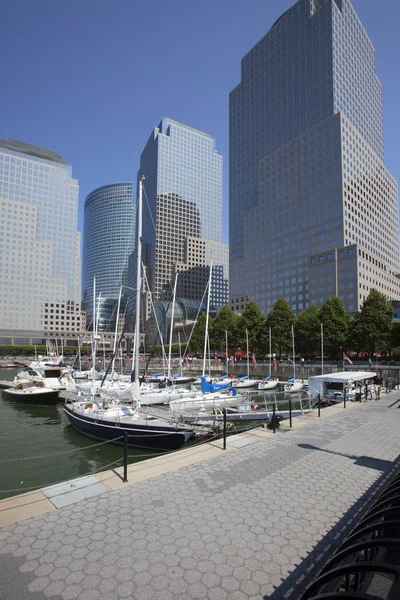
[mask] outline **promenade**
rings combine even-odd
[[[341,405],[322,410],[320,420],[316,413],[296,420],[293,430],[283,427],[275,434],[263,429],[229,438],[226,452],[220,440],[193,451],[185,450],[168,457],[130,466],[128,484],[123,484],[117,473],[99,475],[99,485],[105,486],[99,495],[59,508],[0,529],[0,600],[118,600],[126,598],[137,600],[195,600],[296,600],[362,516],[393,471],[400,466],[400,393],[396,391],[368,403],[349,403],[346,409]]]

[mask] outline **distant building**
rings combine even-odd
[[[275,22],[267,34],[242,59],[241,82],[230,94],[230,291],[231,299],[246,298],[255,301],[264,313],[268,313],[279,298],[285,298],[295,313],[312,304],[320,307],[327,298],[337,295],[349,312],[357,312],[373,287],[392,300],[400,300],[398,210],[398,184],[384,165],[382,88],[376,73],[374,48],[349,0],[299,0]]]
[[[77,343],[78,334],[85,329],[85,316],[81,314],[80,259],[80,234],[77,229],[78,211],[78,181],[72,178],[71,166],[56,152],[14,140],[0,140],[0,344],[40,344],[52,338],[63,338],[65,343]]]
[[[125,313],[128,281],[128,259],[135,246],[135,223],[136,207],[133,203],[132,182],[123,182],[103,186],[90,193],[85,200],[84,215],[82,278],[82,293],[88,328],[92,328],[93,308],[93,282],[96,277],[96,297],[100,294],[98,330],[111,332],[115,331],[115,326],[119,293],[122,285],[122,301],[121,313]]]
[[[176,273],[178,273],[178,294],[188,299],[201,301],[209,278],[209,266],[213,261],[213,283],[212,290],[213,300],[223,304],[228,303],[228,246],[222,243],[222,158],[215,149],[215,141],[210,135],[165,117],[153,131],[142,153],[138,179],[145,175],[143,206],[143,261],[153,301],[171,298]],[[131,256],[130,283],[134,288],[135,276],[135,259]],[[151,309],[148,301],[146,317],[150,317]]]

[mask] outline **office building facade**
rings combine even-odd
[[[215,276],[215,282],[221,287],[213,293],[223,304],[228,302],[228,248],[222,241],[222,158],[215,149],[215,141],[210,135],[164,117],[159,125],[154,129],[142,153],[138,175],[138,182],[144,175],[143,220],[143,257],[153,301],[171,298],[176,273],[183,273],[178,278],[178,293],[184,293],[186,298],[200,301],[209,277],[209,267],[212,258],[213,265],[218,266],[219,277]]]
[[[80,234],[77,229],[78,211],[78,181],[72,178],[72,167],[56,152],[7,138],[0,142],[0,344],[41,344],[47,339],[63,337],[66,342],[76,341],[77,335],[85,326],[80,304],[81,295],[80,278]]]
[[[115,327],[119,294],[122,285],[122,304],[120,312],[125,313],[128,281],[128,260],[135,247],[135,229],[136,207],[133,203],[132,182],[123,182],[103,186],[90,193],[85,200],[84,211],[84,222],[82,276],[83,305],[86,311],[86,320],[89,327],[93,317],[93,283],[96,278],[96,296],[101,295],[101,299],[98,305],[98,331],[114,331]]]
[[[256,302],[264,313],[268,313],[278,298],[285,298],[295,313],[313,303],[319,308],[327,298],[337,295],[344,303],[349,312],[357,312],[373,287],[393,300],[400,299],[399,265],[398,196],[397,183],[384,165],[382,90],[375,69],[375,51],[349,0],[299,0],[278,19],[264,38],[259,41],[242,60],[241,83],[230,93],[230,239],[231,245],[230,280],[231,302],[247,297]]]

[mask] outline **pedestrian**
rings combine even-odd
[[[370,356],[368,360],[369,368],[370,370],[372,366],[372,360]]]
[[[376,375],[373,380],[374,384],[375,394],[376,400],[380,399],[380,395],[381,389],[383,383],[383,379],[381,376],[379,370],[378,372],[377,370]]]

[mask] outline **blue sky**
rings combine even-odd
[[[9,137],[55,150],[69,162],[80,185],[80,210],[79,227],[82,231],[84,199],[89,192],[99,186],[119,181],[136,180],[140,154],[153,128],[166,116],[207,132],[215,138],[218,151],[224,158],[224,242],[228,241],[228,94],[240,81],[240,60],[289,6],[289,0],[243,0],[189,2],[182,0],[146,0],[55,0],[14,0],[1,2],[0,11],[0,138]],[[377,73],[383,85],[386,165],[396,178],[400,178],[398,151],[400,136],[400,80],[399,76],[400,38],[398,31],[400,4],[397,0],[353,0],[353,4],[376,49]]]

